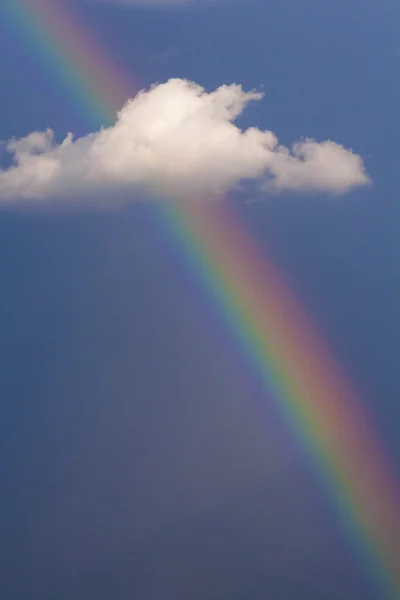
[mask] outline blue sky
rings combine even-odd
[[[0,500],[2,519],[2,596],[8,600],[67,598],[162,600],[270,600],[381,598],[306,459],[267,401],[263,389],[231,347],[219,323],[204,319],[202,296],[152,220],[152,207],[130,203],[120,212],[78,211],[66,214],[49,211],[22,211],[7,202],[0,213],[1,332],[1,406],[0,467],[5,491]],[[73,2],[80,19],[128,74],[144,85],[185,77],[211,91],[223,84],[240,83],[245,90],[262,87],[265,97],[245,110],[237,125],[274,131],[285,146],[302,137],[330,139],[362,156],[374,185],[352,189],[340,198],[324,192],[280,195],[249,203],[242,196],[236,208],[258,241],[270,252],[312,316],[369,409],[377,429],[397,469],[400,465],[398,387],[399,285],[397,268],[399,215],[398,203],[399,9],[393,0],[339,0],[335,2],[280,0],[217,1],[168,9]],[[33,55],[0,25],[0,139],[5,140],[52,127],[60,140],[70,130],[82,136],[89,132],[82,116]]]

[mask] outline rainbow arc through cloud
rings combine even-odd
[[[226,202],[211,204],[206,202],[186,203],[161,202],[157,207],[157,214],[167,233],[180,245],[195,275],[201,280],[221,317],[238,343],[291,425],[310,453],[343,519],[361,551],[379,580],[387,598],[400,598],[400,497],[396,480],[380,447],[361,402],[353,393],[291,292],[273,265],[259,249]],[[58,0],[5,0],[0,10],[21,38],[26,34],[30,45],[53,74],[57,72],[71,99],[77,103],[89,127],[112,123],[116,112],[133,93],[134,88],[110,61],[89,34],[80,27],[70,11]]]

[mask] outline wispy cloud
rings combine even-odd
[[[267,193],[287,190],[341,193],[370,182],[360,156],[332,141],[319,142],[309,139],[297,142],[290,148],[280,146],[274,133],[256,128],[240,129],[234,122],[250,101],[261,100],[262,94],[244,91],[239,85],[222,86],[209,94],[197,84],[181,79],[173,79],[141,92],[136,98],[128,101],[119,113],[113,126],[77,139],[70,134],[59,144],[55,143],[52,131],[34,132],[21,139],[8,141],[5,146],[13,160],[12,166],[0,172],[0,197],[3,201],[68,199],[78,201],[103,197],[106,192],[111,199],[114,192],[123,191],[125,198],[130,198],[140,191],[154,196],[173,199],[206,198],[218,197],[245,180],[250,180]]]

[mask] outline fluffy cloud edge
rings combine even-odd
[[[53,131],[34,132],[20,139],[13,139],[3,144],[12,158],[12,166],[0,172],[0,198],[2,202],[68,199],[77,202],[120,194],[132,198],[132,192],[168,199],[218,198],[244,181],[251,181],[267,194],[287,191],[342,194],[353,188],[372,183],[360,156],[331,140],[319,142],[309,138],[296,142],[290,148],[280,145],[274,132],[251,127],[243,131],[234,123],[251,101],[261,101],[263,95],[254,91],[246,92],[237,84],[223,85],[211,92],[193,82],[181,79],[171,79],[141,92],[122,108],[112,126],[76,139],[70,134],[59,144],[55,143]]]

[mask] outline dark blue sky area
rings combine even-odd
[[[136,204],[116,213],[0,212],[0,360],[1,594],[3,600],[112,600],[378,600],[381,596],[304,454],[218,319],[211,312],[196,282],[154,219],[154,208]],[[201,9],[165,11],[116,9],[112,6],[75,3],[83,24],[92,29],[110,54],[134,80],[146,84],[184,76],[210,88],[235,81],[250,89],[264,84],[265,99],[247,111],[240,123],[273,130],[285,144],[302,136],[336,140],[363,155],[375,186],[338,198],[293,196],[237,205],[237,210],[255,237],[280,266],[370,410],[371,417],[397,471],[400,467],[398,354],[400,289],[397,260],[399,255],[398,156],[400,81],[399,10],[396,2],[296,0],[227,1]],[[59,133],[87,131],[84,116],[31,52],[0,26],[0,140],[51,126]]]

